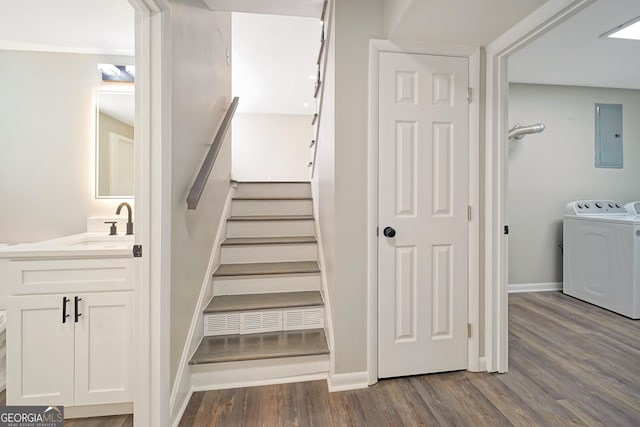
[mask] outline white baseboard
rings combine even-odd
[[[77,406],[65,406],[64,411],[64,415],[65,419],[96,417],[117,415],[126,414],[133,414],[133,403],[118,403],[116,404],[105,404]],[[10,422],[9,425],[13,425]]]
[[[324,355],[282,358],[197,365],[191,365],[192,387],[193,391],[215,390],[257,386],[319,380],[327,378],[329,364],[328,355]]]
[[[369,384],[369,374],[366,370],[361,372],[358,372],[342,374],[330,374],[327,380],[329,391],[332,392],[360,389],[367,388]]]
[[[508,293],[534,292],[557,291],[562,290],[562,282],[550,282],[546,283],[537,283],[515,284],[508,284]]]

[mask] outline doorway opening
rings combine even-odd
[[[487,303],[487,341],[486,350],[488,371],[506,372],[508,368],[508,312],[507,299],[509,268],[509,215],[513,202],[509,197],[509,167],[510,155],[519,156],[531,149],[524,146],[511,148],[506,131],[514,124],[509,115],[509,78],[507,67],[510,57],[527,46],[533,47],[537,39],[543,37],[564,22],[568,22],[583,11],[593,13],[592,7],[599,7],[599,2],[593,0],[549,1],[507,33],[487,47],[487,121],[486,198],[487,202],[485,276]],[[555,120],[564,121],[578,120],[578,113],[565,105],[565,109],[555,116]],[[550,227],[551,245],[555,244],[560,236],[558,218]],[[556,136],[553,151],[545,150],[545,155],[554,156],[562,149]],[[558,206],[557,218],[562,216],[564,206],[571,200],[555,201]],[[553,249],[556,264],[562,255],[558,248]],[[534,137],[523,140],[521,144],[535,144]],[[581,197],[575,191],[573,200],[592,198],[588,196]],[[541,138],[553,135],[549,126]],[[553,71],[562,74],[562,68],[556,65]],[[514,86],[514,94],[526,88]],[[541,167],[550,159],[546,156],[544,162],[538,163]],[[529,104],[525,103],[517,108],[529,108]],[[568,167],[564,175],[573,173]],[[557,278],[560,271],[556,268],[555,273]],[[592,141],[593,137],[591,133],[587,138]],[[557,288],[558,283],[549,282]],[[567,84],[577,85],[575,81]],[[585,73],[579,73],[580,78]]]

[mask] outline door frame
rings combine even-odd
[[[371,39],[369,44],[368,109],[368,170],[367,265],[367,291],[368,295],[367,308],[367,368],[369,385],[378,382],[378,238],[377,234],[378,220],[378,193],[379,189],[378,150],[379,146],[378,137],[378,96],[379,52],[388,52],[448,56],[469,58],[469,86],[473,92],[469,108],[469,204],[472,208],[471,220],[469,221],[468,248],[468,321],[471,325],[472,334],[468,341],[468,370],[473,371],[485,370],[480,351],[480,330],[479,245],[480,206],[479,202],[480,186],[479,150],[480,120],[480,49],[476,47],[462,47],[438,46],[418,43]]]
[[[142,245],[143,256],[135,261],[134,330],[134,425],[169,426],[169,398],[170,388],[169,367],[170,305],[170,184],[170,121],[170,72],[170,41],[166,36],[170,4],[165,0],[127,0],[135,11],[135,64],[136,68],[135,101],[134,157],[135,199],[134,209],[137,222],[134,238],[137,245]]]
[[[507,207],[508,161],[508,80],[507,65],[509,56],[597,0],[549,0],[531,14],[486,47],[486,95],[485,178],[484,268],[486,328],[485,339],[485,354],[488,372],[506,372],[508,368],[508,306],[507,302],[508,262],[508,239],[504,232],[504,226],[508,225]]]

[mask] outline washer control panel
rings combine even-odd
[[[610,215],[613,214],[628,215],[629,213],[623,204],[619,202],[610,200],[583,200],[581,201],[576,201],[568,203],[565,209],[565,214],[572,215],[591,215],[606,214]]]

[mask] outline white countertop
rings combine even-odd
[[[15,244],[8,244],[0,245],[0,258],[55,257],[132,257],[133,236],[123,234],[112,236],[102,232],[88,232],[35,243]]]

